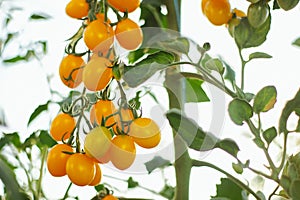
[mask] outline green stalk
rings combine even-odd
[[[187,146],[186,146],[185,142],[178,137],[175,131],[173,133],[175,153],[175,162],[174,164],[176,176],[176,184],[175,195],[174,200],[185,200],[189,199],[189,188],[190,176],[192,164],[191,159],[189,155]],[[169,109],[175,108],[182,109],[184,105],[185,100],[185,96],[184,92],[185,90],[185,86],[184,81],[180,77],[180,71],[178,65],[166,70],[166,77],[165,86],[167,89],[169,100]],[[168,11],[168,28],[180,32],[180,10],[181,0],[166,0],[166,3]]]
[[[37,185],[37,195],[36,193],[37,199],[40,199],[40,195],[42,190],[42,182],[44,167],[45,162],[47,154],[47,147],[43,147],[41,153],[41,160],[40,173]]]

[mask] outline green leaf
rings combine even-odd
[[[215,199],[224,198],[226,198],[230,200],[244,200],[243,196],[242,195],[243,190],[235,183],[229,179],[227,178],[221,178],[221,184],[219,184],[215,187],[217,188],[216,194],[217,192],[216,196],[212,197]]]
[[[4,111],[0,106],[0,126],[6,126],[7,125],[6,122]]]
[[[36,144],[41,148],[45,146],[49,147],[49,148],[57,144],[57,142],[50,136],[49,132],[45,130],[41,130],[38,139],[39,137],[39,142]]]
[[[218,141],[216,145],[216,148],[219,148],[223,150],[231,155],[236,158],[237,158],[237,155],[240,149],[239,148],[235,141],[231,139],[225,139]]]
[[[300,37],[298,38],[297,39],[293,41],[292,45],[294,45],[298,47],[300,47]]]
[[[210,100],[205,92],[202,88],[201,85],[202,85],[204,81],[199,79],[191,78],[186,78],[185,81],[186,90],[185,91],[185,95],[186,99],[185,99],[187,103],[192,102],[209,102]]]
[[[293,199],[300,199],[300,189],[299,191],[300,185],[300,181],[299,179],[294,181],[293,181],[290,186],[290,195],[292,198]]]
[[[98,192],[106,190],[105,189],[105,185],[104,184],[100,184],[94,187],[94,189]]]
[[[170,200],[172,200],[174,198],[175,192],[175,187],[171,186],[166,184],[163,189],[159,192],[160,195]]]
[[[127,181],[128,185],[128,188],[134,188],[138,186],[140,184],[136,181],[134,181],[132,177],[129,177]]]
[[[11,133],[3,133],[3,137],[0,140],[0,151],[5,145],[9,144],[13,144],[18,150],[22,145],[22,144],[20,140],[20,137],[18,132],[15,132]]]
[[[224,72],[224,68],[225,69],[221,60],[217,58],[213,58],[209,60],[205,63],[205,66],[207,69],[216,71],[220,73],[221,74],[225,73]]]
[[[272,58],[272,56],[266,53],[262,52],[253,52],[255,53],[251,53],[249,56],[249,61],[253,59],[264,58]]]
[[[218,139],[212,134],[208,132],[203,131],[197,124],[193,119],[188,118],[182,113],[177,109],[170,109],[166,114],[166,116],[169,121],[169,123],[173,129],[177,132],[187,144],[190,148],[199,151],[205,151],[213,149],[218,141]]]
[[[167,16],[163,14],[162,13],[162,5],[164,5],[164,1],[162,0],[155,0],[157,1],[149,0],[143,0],[140,5],[141,10],[140,19],[145,21],[145,22],[142,27],[155,27],[166,28],[168,27],[167,22]]]
[[[188,54],[190,49],[190,44],[188,39],[183,37],[176,37],[176,38],[169,40],[165,40],[158,43],[158,47],[164,51],[173,53],[178,54]]]
[[[268,145],[275,139],[277,135],[277,131],[275,127],[272,127],[268,129],[263,132],[263,136]]]
[[[299,0],[277,0],[277,2],[280,8],[281,8],[286,11],[290,10],[297,6],[297,5],[299,2]]]
[[[257,94],[254,99],[253,108],[253,110],[255,113],[266,112],[273,108],[275,103],[276,103],[277,97],[277,92],[275,87],[273,86],[267,86],[263,88],[257,93]]]
[[[7,198],[10,199],[22,200],[29,199],[26,197],[28,197],[25,193],[20,190],[22,190],[19,185],[17,181],[14,173],[6,164],[1,158],[0,160],[0,171],[3,173],[0,173],[0,178],[5,186],[6,191],[7,195]]]
[[[46,20],[50,18],[50,16],[44,13],[37,13],[39,14],[35,13],[37,14],[33,14],[28,18],[31,20]]]
[[[248,19],[245,17],[241,19],[240,24],[235,27],[234,32],[234,38],[237,45],[239,49],[242,49],[247,48],[260,46],[266,39],[266,37],[270,29],[271,19],[271,14],[267,19],[262,25],[257,28],[252,27],[249,23]]]
[[[29,126],[31,122],[35,119],[43,112],[48,110],[48,106],[51,101],[49,99],[45,104],[39,105],[30,116],[28,122],[27,121],[27,126]]]
[[[282,111],[279,121],[279,125],[278,132],[280,133],[284,132],[286,134],[288,133],[287,124],[288,119],[289,117],[292,113],[294,111],[298,108],[300,108],[300,88],[297,93],[293,99],[288,101]]]
[[[167,160],[159,156],[155,156],[153,159],[145,163],[146,168],[149,174],[153,171],[158,168],[162,168],[173,165]]]
[[[253,113],[251,105],[245,101],[240,99],[233,99],[229,104],[228,109],[229,115],[231,119],[235,124],[239,125],[243,125],[243,121],[246,121],[250,119],[253,115]]]
[[[232,163],[232,167],[236,173],[241,174],[243,173],[243,165],[240,163]]]
[[[18,55],[12,58],[6,59],[3,60],[4,63],[15,63],[21,61],[26,61],[26,59],[27,61],[26,56],[22,56]]]
[[[150,55],[156,53],[160,51],[159,49],[149,48],[140,48],[134,51],[129,52],[129,53],[127,57],[129,64],[132,64],[136,62],[140,59],[146,55]]]
[[[235,78],[236,74],[235,76],[235,72],[229,64],[223,61],[223,62],[225,66],[225,72],[224,79],[225,79],[231,82],[232,84],[233,85],[234,85],[236,81]]]
[[[135,87],[139,85],[144,82],[158,71],[167,68],[169,64],[171,64],[174,60],[174,55],[169,53],[160,51],[156,53],[149,55],[143,60],[137,63],[133,66],[126,66],[124,70],[123,80],[131,87]]]

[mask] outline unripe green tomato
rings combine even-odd
[[[299,2],[299,0],[277,0],[277,2],[280,8],[281,8],[286,11],[293,9]]]
[[[269,15],[269,8],[267,3],[265,2],[260,2],[252,4],[248,7],[247,14],[248,20],[251,26],[255,28],[257,28],[263,24],[267,19]]]

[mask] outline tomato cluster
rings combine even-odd
[[[161,139],[161,135],[160,130],[156,122],[149,118],[139,117],[134,116],[136,111],[128,107],[122,107],[117,109],[112,101],[99,99],[93,106],[90,113],[90,121],[97,124],[102,122],[102,126],[97,126],[88,133],[85,138],[84,147],[85,151],[88,155],[101,163],[106,163],[111,161],[114,166],[119,169],[122,170],[129,168],[135,160],[136,154],[136,149],[135,145],[145,148],[153,148],[157,146]]]
[[[58,177],[67,175],[72,182],[79,186],[89,185],[94,186],[100,183],[102,175],[100,165],[110,162],[119,170],[125,170],[132,165],[136,157],[136,145],[147,149],[156,147],[160,143],[161,137],[160,129],[154,120],[142,116],[137,108],[130,107],[120,81],[121,77],[116,78],[114,70],[118,63],[118,57],[115,50],[115,40],[123,49],[134,50],[140,47],[143,41],[142,31],[138,24],[129,18],[129,14],[137,9],[140,4],[140,0],[130,0],[122,1],[116,0],[98,1],[72,0],[66,5],[65,12],[70,17],[82,21],[82,25],[66,48],[67,55],[62,59],[59,68],[59,73],[62,83],[73,90],[83,83],[84,88],[81,94],[72,98],[66,107],[62,106],[62,111],[53,120],[50,127],[50,134],[58,143],[49,152],[47,159],[47,167],[51,175]],[[113,81],[118,83],[121,97],[116,105],[109,97]],[[76,53],[76,45],[81,38],[88,49],[85,53]],[[109,8],[116,14],[117,22],[111,22],[107,15]],[[97,99],[93,101],[87,97],[87,93],[95,95]],[[113,195],[107,193],[106,199],[114,199]],[[84,141],[78,136],[83,133],[85,134]],[[85,116],[89,112],[89,118]],[[82,127],[84,122],[86,126]]]

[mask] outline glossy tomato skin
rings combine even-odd
[[[110,156],[112,164],[118,169],[120,170],[124,170],[130,167],[134,161],[136,156],[136,150],[135,145],[133,140],[130,136],[126,135],[118,135],[112,139],[112,145],[110,149]]]
[[[232,16],[230,4],[228,0],[207,0],[209,1],[205,4],[204,13],[210,22],[215,25],[218,26],[228,23]]]
[[[101,124],[103,118],[106,118],[105,126],[108,126],[112,125],[115,121],[113,116],[112,116],[111,115],[117,111],[113,102],[109,100],[103,100],[101,99],[93,105],[91,112],[93,111],[94,112],[93,114],[95,118],[94,121],[95,122],[91,121],[92,123],[96,122],[97,124]],[[110,116],[112,117],[107,118],[108,116]]]
[[[126,12],[126,11],[130,13],[131,12],[135,11],[140,5],[140,0],[107,0],[108,4],[115,8],[116,9],[122,12]]]
[[[95,186],[100,184],[102,176],[102,172],[99,164],[95,163],[95,175],[91,183],[89,183],[89,186]]]
[[[72,155],[71,155],[68,160],[66,164],[66,172],[68,176],[72,183],[79,186],[84,186],[90,184],[93,180],[95,176],[96,169],[95,168],[95,163],[91,158],[84,154],[80,153],[76,153]]]
[[[86,0],[71,0],[66,6],[65,10],[67,15],[73,18],[82,18],[87,16],[88,15],[89,7],[88,2],[87,4]]]
[[[59,177],[66,175],[66,165],[67,161],[71,155],[63,152],[71,152],[72,154],[73,150],[72,147],[66,144],[57,144],[51,149],[50,150],[47,157],[47,166],[48,170],[52,176]]]
[[[83,37],[85,43],[88,48],[93,51],[99,51],[104,52],[109,50],[109,49],[112,45],[114,41],[114,32],[112,28],[109,24],[110,23],[105,22],[101,19],[97,19],[88,24],[88,25],[85,30]]]
[[[128,50],[134,50],[138,48],[142,43],[143,39],[143,36],[142,31],[139,25],[131,19],[127,18],[127,19],[122,20],[116,24],[115,35],[117,40],[122,47]]]
[[[101,159],[107,152],[110,149],[111,145],[111,139],[112,137],[109,130],[105,127],[101,126],[98,126],[90,131],[86,136],[84,142],[84,149],[86,153],[88,156],[97,160]]]
[[[71,116],[65,113],[61,113],[57,115],[53,120],[50,127],[50,134],[54,140],[55,139],[57,141],[61,141],[62,139],[64,140],[69,138],[76,125],[76,123],[75,119]]]
[[[160,130],[157,124],[152,119],[148,118],[136,118],[130,125],[129,133],[128,133],[133,139],[135,143],[142,147],[147,148],[151,148],[156,147],[159,143],[161,139],[161,135]]]
[[[111,195],[107,195],[102,199],[105,200],[117,200],[119,199],[114,196],[110,194]]]
[[[90,90],[91,91],[97,91],[102,90],[107,86],[110,81],[112,77],[112,68],[110,68],[111,64],[111,62],[107,59],[103,57],[99,57],[89,61],[86,65],[83,71],[83,82],[86,88]]]
[[[59,72],[60,78],[64,85],[65,85],[70,88],[74,88],[78,86],[82,81],[82,68],[85,64],[84,60],[81,57],[70,54],[66,56],[62,59],[62,60],[59,67]]]

